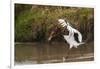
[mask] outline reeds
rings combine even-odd
[[[29,5],[25,5],[23,6],[23,3],[22,5],[18,4],[16,4],[15,7],[18,6],[21,8],[24,8],[26,9],[20,11],[19,9],[15,8],[15,41],[18,42],[32,42],[34,41],[43,42],[47,41],[47,39],[49,35],[49,33],[53,26],[54,27],[55,27],[57,23],[57,19],[62,18],[71,23],[73,27],[77,29],[82,33],[83,37],[84,40],[89,41],[93,41],[94,35],[94,9],[92,8],[88,8],[72,7],[50,6],[45,6]],[[26,8],[24,7],[25,6],[26,6]],[[20,13],[17,13],[18,12]]]

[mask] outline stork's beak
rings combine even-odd
[[[50,37],[49,35],[48,41],[50,41],[52,39],[54,32],[55,31],[51,32]]]
[[[49,42],[52,38],[52,37],[51,35],[48,39]]]

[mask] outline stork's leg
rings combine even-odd
[[[83,48],[81,47],[80,46],[79,51],[81,55],[82,57],[83,55]],[[73,47],[77,48],[79,47],[75,46]]]
[[[82,57],[83,55],[83,44],[80,48],[80,53]]]
[[[67,56],[66,59],[68,59],[70,55],[70,51],[73,46],[74,45],[70,45],[70,46],[67,52]]]
[[[74,46],[72,45],[70,45],[69,50]]]
[[[84,56],[85,54],[85,52],[87,48],[86,49],[87,45],[86,44],[82,44],[81,49],[82,52],[81,53],[82,55],[80,56]]]

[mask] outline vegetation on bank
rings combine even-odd
[[[18,42],[37,42],[35,41],[39,42],[43,41],[43,42],[47,41],[47,39],[49,35],[49,33],[52,27],[56,27],[55,26],[57,23],[57,19],[62,18],[63,18],[72,24],[72,26],[79,30],[82,34],[83,35],[83,39],[89,41],[93,41],[94,35],[94,10],[93,8],[89,8],[75,7],[71,7],[55,6],[45,6],[33,5],[19,4],[15,4],[15,41]]]

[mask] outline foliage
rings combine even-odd
[[[42,41],[47,41],[47,39],[49,35],[50,29],[56,25],[57,23],[57,19],[62,18],[63,18],[72,24],[72,26],[73,26],[80,31],[83,35],[84,40],[90,41],[93,40],[94,36],[93,32],[94,30],[94,10],[93,8],[89,8],[71,7],[55,6],[56,7],[52,6],[47,6],[31,5],[19,4],[15,4],[15,31],[15,41],[18,42],[25,42]],[[20,9],[22,10],[19,10]]]

